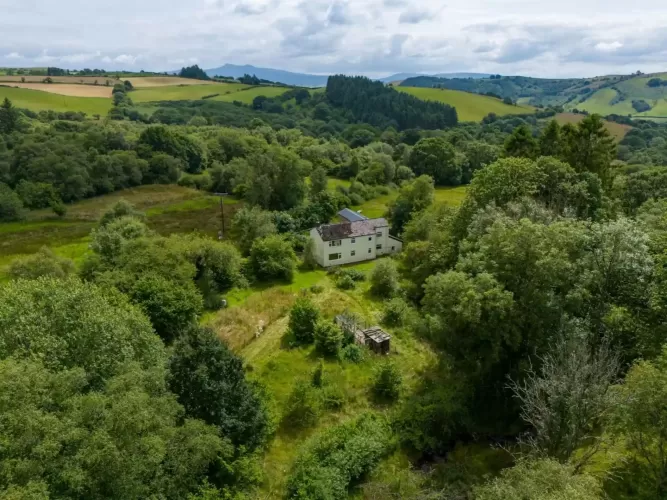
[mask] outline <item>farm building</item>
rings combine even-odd
[[[382,330],[379,326],[375,326],[368,328],[363,328],[352,315],[342,314],[335,317],[336,323],[345,333],[354,337],[355,343],[369,347],[374,353],[386,355],[390,353],[390,346],[391,336]]]
[[[390,235],[388,222],[383,218],[369,219],[358,213],[348,209],[344,209],[338,214],[347,221],[341,223],[324,225],[311,229],[310,235],[315,243],[315,260],[323,267],[328,267],[365,261],[401,251],[403,244],[401,240]]]

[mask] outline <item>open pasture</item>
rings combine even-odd
[[[488,96],[455,90],[413,87],[395,87],[396,90],[410,94],[420,99],[435,101],[450,105],[455,107],[460,121],[480,121],[490,113],[494,113],[499,116],[521,114],[533,114],[534,108],[525,104],[513,105],[509,105],[496,98]]]
[[[0,99],[9,98],[16,107],[28,109],[36,112],[52,110],[58,112],[65,112],[70,111],[83,112],[91,116],[97,114],[105,116],[112,107],[112,102],[110,98],[94,97],[66,96],[44,91],[21,88],[8,87],[0,85]]]
[[[175,76],[148,76],[144,77],[132,77],[124,79],[130,81],[135,88],[163,87],[167,86],[190,85],[216,85],[216,82],[183,78]]]
[[[632,127],[614,122],[605,120],[605,127],[616,140],[617,142],[621,141]],[[568,123],[577,124],[585,118],[585,115],[572,113],[560,113],[555,116],[556,121],[561,125]]]
[[[93,85],[106,86],[106,82],[108,81],[111,88],[115,84],[121,81],[114,76],[109,75],[108,77],[102,76],[52,76],[48,77],[55,83],[60,83],[84,85]],[[43,83],[47,76],[15,76],[0,75],[0,82],[34,83]]]
[[[58,83],[49,84],[43,83],[22,83],[11,83],[11,87],[34,90],[67,96],[84,97],[90,97],[111,98],[112,94],[112,87],[102,86],[74,84]]]
[[[237,92],[248,87],[247,85],[234,83],[210,83],[206,84],[147,87],[141,87],[129,93],[130,98],[136,103],[149,102],[187,100],[198,100],[203,97],[215,94],[221,94],[217,98],[223,95]]]

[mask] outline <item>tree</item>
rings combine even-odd
[[[202,80],[210,80],[210,78],[199,66],[195,64],[195,65],[188,67],[184,67],[179,71],[179,76],[183,78],[188,78]]]
[[[504,147],[504,157],[523,157],[532,159],[536,158],[539,152],[538,144],[534,138],[531,129],[526,125],[521,125],[515,129],[505,142]]]
[[[428,176],[423,175],[401,188],[398,196],[394,202],[389,206],[389,217],[391,221],[391,228],[393,233],[399,235],[402,233],[405,226],[412,218],[417,213],[425,209],[433,203],[434,195],[434,186],[433,179]]]
[[[590,172],[596,174],[605,182],[609,182],[609,172],[612,162],[616,155],[616,148],[614,140],[606,128],[602,119],[599,115],[593,114],[583,119],[576,127],[568,126],[563,128],[564,151],[562,156],[577,172]]]
[[[169,365],[169,387],[176,394],[188,417],[198,419],[218,428],[221,435],[231,440],[234,445],[251,451],[265,443],[270,431],[270,425],[268,413],[258,388],[246,379],[242,359],[231,351],[210,329],[194,326],[183,333],[175,343]]]
[[[541,360],[541,367],[538,372],[531,368],[522,382],[513,382],[512,386],[515,396],[521,402],[521,417],[533,430],[521,442],[538,455],[552,458],[562,463],[572,461],[576,471],[586,464],[599,449],[602,439],[599,430],[616,403],[616,398],[611,397],[610,390],[620,370],[619,358],[605,345],[592,352],[587,335],[575,328],[559,339]],[[575,455],[575,451],[584,451]]]
[[[513,500],[517,499],[546,500],[598,500],[604,497],[600,482],[592,476],[587,474],[575,474],[572,467],[562,464],[548,458],[540,460],[523,460],[513,467],[503,470],[500,476],[474,489],[474,499],[479,500]]]
[[[370,282],[371,284],[370,289],[373,294],[379,297],[390,298],[396,295],[400,288],[398,271],[393,261],[386,259],[379,261],[371,273]]]
[[[417,176],[426,175],[432,177],[438,186],[447,185],[454,186],[460,184],[462,172],[461,167],[456,161],[456,154],[452,145],[440,137],[422,139],[414,146],[410,154],[408,165]]]
[[[315,345],[319,351],[326,355],[333,356],[337,355],[342,346],[343,338],[343,332],[337,325],[330,321],[326,320],[319,320],[315,326],[314,335]]]
[[[132,204],[123,199],[121,199],[102,215],[99,222],[99,226],[103,227],[115,220],[126,216],[133,217],[142,221],[145,215],[141,212],[136,210]]]
[[[311,195],[315,195],[321,193],[327,189],[327,179],[326,172],[323,168],[319,167],[312,170],[310,177],[311,182],[310,185],[310,191]]]
[[[249,266],[255,277],[262,281],[267,281],[276,279],[291,282],[293,278],[294,270],[296,262],[296,256],[290,243],[283,238],[277,235],[271,235],[269,236],[255,240],[251,248],[248,261]]]
[[[9,222],[22,220],[25,216],[25,211],[23,205],[19,196],[5,184],[0,182],[0,222]]]
[[[134,303],[139,305],[149,318],[157,334],[168,344],[196,322],[198,316],[201,312],[203,307],[202,297],[193,282],[178,283],[159,275],[151,273],[146,273],[137,279],[128,293]]]
[[[543,131],[539,138],[539,147],[540,155],[558,157],[561,155],[563,147],[561,135],[561,128],[556,120],[551,120],[547,126]]]
[[[91,239],[90,248],[105,262],[110,264],[115,262],[121,255],[126,244],[130,241],[138,239],[151,234],[145,224],[136,218],[131,216],[124,216],[99,227],[94,229],[91,233]]]
[[[307,270],[312,270],[317,269],[318,265],[315,254],[316,250],[316,244],[314,240],[309,237],[304,247],[302,261],[302,267]]]
[[[386,362],[376,371],[375,378],[373,385],[373,392],[378,399],[386,401],[396,401],[399,396],[402,383],[402,376],[398,368],[394,363]]]
[[[20,280],[11,282],[0,289],[0,360],[11,356],[17,359],[37,358],[42,360],[47,368],[53,370],[62,370],[80,367],[85,370],[88,382],[94,387],[100,387],[111,377],[119,373],[121,367],[130,362],[136,362],[145,368],[158,366],[164,361],[165,355],[163,344],[155,334],[147,318],[121,294],[73,279],[65,280],[43,277],[35,280]]]
[[[231,234],[243,254],[247,255],[256,240],[275,234],[277,230],[271,213],[258,207],[243,207],[235,213],[232,223]]]
[[[305,297],[299,297],[291,308],[290,312],[288,328],[298,342],[305,344],[311,344],[314,340],[314,334],[319,318],[319,309],[315,306],[311,300]]]
[[[148,164],[148,168],[143,179],[145,184],[171,184],[176,183],[180,175],[183,165],[182,161],[167,154],[163,153],[159,153],[152,156]]]
[[[0,393],[4,396],[0,402],[1,425],[0,438],[3,443],[3,465],[0,476],[3,486],[21,490],[25,494],[16,498],[152,498],[181,499],[196,490],[212,468],[233,460],[233,449],[220,437],[215,429],[195,420],[182,420],[182,409],[166,389],[164,372],[158,365],[144,371],[136,364],[125,365],[102,385],[91,391],[86,379],[91,375],[79,366],[53,371],[46,368],[36,357],[22,360],[11,358],[0,360]]]
[[[38,252],[33,255],[13,261],[8,270],[8,275],[14,279],[35,279],[43,276],[63,279],[75,273],[75,266],[72,260],[58,257],[47,247],[42,247]]]
[[[6,96],[0,108],[0,133],[9,134],[17,129],[20,115],[20,112],[15,108],[10,100]]]
[[[649,479],[650,488],[646,493],[646,498],[663,498],[667,492],[667,455],[663,452],[667,447],[667,436],[664,431],[667,427],[667,350],[664,349],[661,355],[654,361],[637,361],[627,373],[624,383],[616,387],[618,399],[610,419],[610,429],[613,434],[622,439],[634,462],[634,466],[641,474]]]

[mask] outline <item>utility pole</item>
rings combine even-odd
[[[224,201],[223,203],[224,196],[228,196],[228,193],[214,193],[215,195],[220,197],[220,201],[221,221],[221,226],[222,230],[219,234],[219,240],[222,240],[224,237],[225,229],[224,208]]]

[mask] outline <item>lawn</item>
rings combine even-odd
[[[369,218],[374,218],[385,217],[391,203],[395,200],[398,195],[398,191],[394,190],[388,194],[366,201],[362,205],[351,207]],[[436,187],[433,200],[437,203],[444,203],[453,206],[458,206],[464,199],[467,188],[467,186],[460,186],[456,187]]]
[[[423,100],[430,100],[444,103],[455,107],[460,121],[480,121],[490,113],[494,113],[500,116],[518,114],[532,114],[536,108],[523,104],[514,106],[505,104],[497,98],[471,93],[454,90],[411,87],[402,87],[395,87],[396,90],[410,94]]]
[[[45,110],[51,110],[59,112],[74,111],[81,111],[91,116],[97,114],[106,116],[112,105],[111,99],[99,97],[88,97],[66,96],[37,90],[0,86],[0,99],[9,98],[16,107],[28,109],[37,112]]]
[[[320,356],[312,346],[292,348],[285,341],[289,310],[299,293],[307,293],[328,319],[346,310],[352,311],[362,316],[368,323],[378,324],[383,308],[383,302],[369,295],[369,282],[364,282],[355,290],[345,292],[337,289],[331,278],[324,270],[297,272],[292,285],[278,284],[245,290],[230,307],[208,318],[207,322],[240,353],[246,362],[250,376],[263,384],[271,398],[271,407],[278,415],[282,413],[294,385],[301,380],[310,380],[312,371],[320,361]],[[325,382],[337,385],[345,396],[345,406],[339,411],[326,411],[313,429],[296,431],[280,426],[262,459],[266,477],[257,498],[277,499],[284,497],[284,486],[293,461],[306,438],[329,426],[355,417],[362,411],[386,412],[389,408],[375,404],[369,394],[374,372],[387,359],[367,352],[364,361],[358,364],[336,359],[323,359]],[[409,394],[421,377],[422,371],[436,363],[436,355],[427,344],[417,339],[407,331],[386,329],[392,336],[392,351],[388,358],[398,366],[404,378],[403,395]],[[352,266],[368,275],[378,262],[374,261]],[[317,293],[301,291],[316,284],[322,289]],[[260,322],[265,327],[260,335],[255,335]],[[409,464],[404,459],[400,466],[407,468]]]

